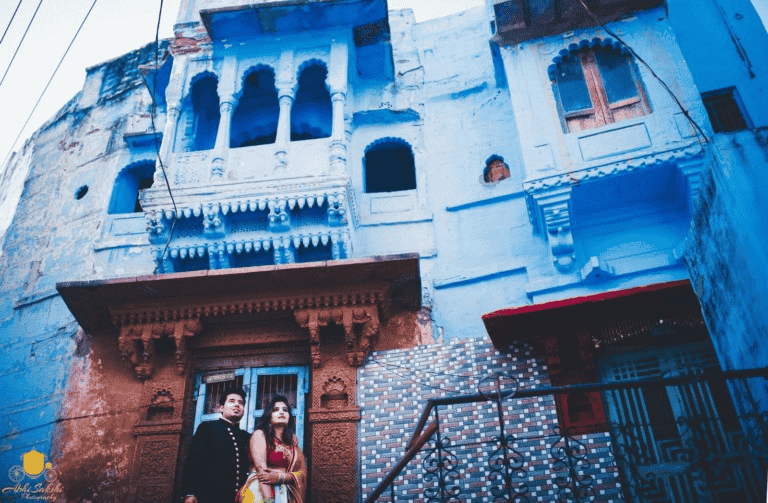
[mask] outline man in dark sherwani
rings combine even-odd
[[[183,503],[234,503],[237,492],[246,481],[249,466],[248,447],[250,435],[241,429],[238,424],[244,414],[246,392],[241,388],[231,388],[224,391],[219,401],[221,416],[219,420],[202,422],[198,427],[192,439],[184,468],[182,484]]]

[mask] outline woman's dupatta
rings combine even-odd
[[[258,480],[256,472],[252,472],[249,476],[244,486],[238,493],[236,500],[239,503],[304,503],[306,492],[306,479],[307,473],[305,461],[302,451],[295,443],[292,447],[292,462],[286,475],[292,478],[293,484],[284,484],[275,486],[275,499],[265,497]]]
[[[305,503],[307,470],[303,453],[296,443],[292,446],[293,458],[289,471],[289,475],[293,480],[293,484],[286,484],[289,495],[289,499],[288,503]]]

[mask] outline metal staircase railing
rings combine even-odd
[[[750,370],[704,373],[668,378],[621,382],[503,390],[499,384],[494,391],[432,399],[428,400],[408,445],[408,450],[366,499],[365,503],[375,503],[389,490],[388,501],[396,502],[394,483],[405,468],[433,440],[424,453],[423,501],[432,502],[468,501],[466,496],[462,500],[458,459],[450,452],[461,445],[451,445],[440,419],[440,408],[464,404],[496,403],[498,429],[489,446],[485,496],[492,502],[562,501],[567,502],[604,501],[596,496],[594,472],[600,471],[591,458],[605,457],[605,452],[589,452],[590,442],[583,437],[553,428],[551,435],[539,435],[534,438],[550,440],[548,478],[539,474],[534,477],[526,471],[527,460],[517,444],[527,439],[514,429],[512,434],[505,418],[505,402],[576,393],[599,392],[623,397],[631,390],[663,389],[705,389],[709,383],[745,384],[747,379],[760,378],[768,386],[768,367]],[[763,501],[768,463],[768,412],[755,410],[738,416],[739,440],[713,450],[714,435],[723,429],[721,417],[705,412],[694,416],[676,419],[674,427],[680,434],[675,445],[679,452],[676,461],[649,459],[646,434],[654,425],[647,423],[626,420],[609,424],[611,444],[609,453],[615,460],[614,466],[616,485],[614,500],[647,502],[675,485],[687,484],[700,495],[702,490],[717,498],[730,495],[742,501]],[[550,480],[556,494],[543,497],[533,491],[534,478]],[[702,476],[715,477],[729,470],[726,475],[702,488]],[[685,501],[685,496],[673,495],[671,501]],[[540,459],[535,470],[542,471]]]

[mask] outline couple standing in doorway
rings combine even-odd
[[[246,392],[241,388],[229,388],[222,393],[219,401],[221,418],[215,421],[206,421],[200,424],[192,439],[184,469],[182,487],[183,503],[304,503],[306,490],[306,467],[303,454],[298,444],[295,421],[287,399],[281,395],[273,397],[256,426],[254,433],[250,435],[238,426],[245,412]]]

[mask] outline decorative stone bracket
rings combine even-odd
[[[658,166],[674,164],[684,178],[686,185],[686,194],[689,211],[693,209],[701,184],[701,172],[704,160],[700,146],[693,143],[684,147],[631,158],[596,166],[592,166],[579,170],[560,173],[542,178],[528,181],[523,184],[527,196],[526,201],[529,217],[535,233],[546,235],[555,267],[562,273],[571,273],[575,268],[575,258],[573,238],[571,231],[572,208],[571,203],[571,192],[573,187],[598,180],[621,175]],[[590,276],[591,266],[588,262],[586,272],[582,271],[582,277]]]
[[[567,273],[572,271],[575,265],[575,256],[573,240],[571,232],[571,213],[570,208],[571,190],[570,186],[533,195],[535,203],[537,215],[541,224],[542,230],[546,235],[555,267],[562,273]]]
[[[186,338],[201,334],[202,324],[198,318],[177,321],[126,325],[120,327],[119,346],[121,358],[133,368],[138,378],[144,380],[151,378],[154,368],[154,345],[156,340],[165,337],[171,337],[175,344],[175,354],[178,373],[183,375],[186,361]]]
[[[344,328],[347,363],[351,366],[358,367],[363,363],[372,346],[373,339],[378,335],[380,326],[377,306],[351,306],[342,308],[297,310],[293,313],[298,324],[309,331],[311,348],[311,356],[314,367],[318,368],[322,366],[322,361],[320,347],[320,328],[333,324],[340,325]]]

